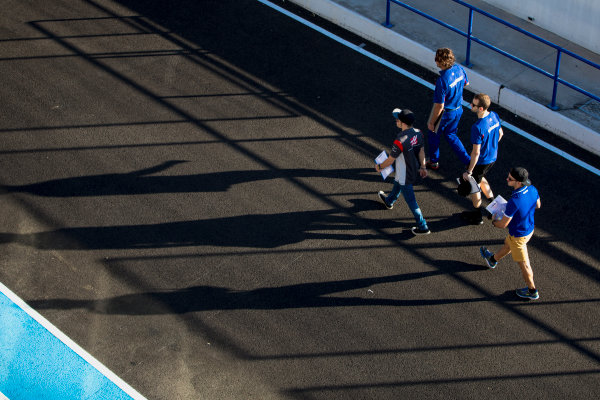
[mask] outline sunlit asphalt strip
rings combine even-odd
[[[141,400],[146,399],[75,343],[0,282],[0,399],[19,400],[61,400],[70,399],[93,400],[97,399],[126,400]]]
[[[266,0],[256,0],[261,3],[299,22],[316,31],[349,48],[407,77],[432,90],[436,87],[434,85],[403,69],[367,51],[359,46],[353,44],[322,28],[282,8]],[[539,139],[534,136],[511,124],[506,122],[502,122],[502,126],[531,141],[560,156],[589,171],[600,177],[600,170]],[[470,108],[469,102],[462,101],[463,107]]]

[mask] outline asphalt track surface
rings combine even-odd
[[[525,165],[541,194],[542,208],[536,213],[536,232],[530,244],[530,255],[541,299],[532,303],[517,300],[513,290],[524,285],[516,265],[508,257],[493,271],[483,266],[478,246],[499,249],[506,233],[489,225],[464,226],[457,215],[470,204],[455,193],[453,179],[463,170],[446,143],[442,142],[442,168],[416,186],[416,197],[433,232],[430,236],[412,237],[413,217],[401,199],[391,212],[379,204],[374,193],[392,188],[373,171],[372,157],[389,146],[395,131],[391,110],[397,106],[413,109],[422,128],[431,106],[431,91],[255,1],[119,1],[51,1],[26,3],[9,0],[0,17],[0,75],[2,79],[0,233],[0,281],[148,399],[289,399],[512,398],[525,395],[537,398],[600,398],[600,244],[598,237],[600,178],[507,130],[489,180],[497,194],[511,195],[504,179],[511,165]],[[576,154],[598,168],[599,160],[500,110],[502,117]],[[389,54],[395,63],[433,81],[434,76]],[[464,142],[474,117],[465,110],[460,132]]]

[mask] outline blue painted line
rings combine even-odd
[[[266,0],[256,0],[261,3],[293,19],[318,32],[343,45],[385,66],[422,85],[432,90],[435,90],[435,85],[373,54],[358,46],[351,43],[328,31],[288,11]],[[539,139],[519,128],[509,123],[503,122],[502,125],[508,129],[525,138],[591,172],[600,177],[600,170]],[[463,101],[462,105],[466,108],[470,108],[468,103]]]
[[[119,400],[146,400],[142,396],[80,347],[24,302],[4,285],[0,283],[0,399],[5,398],[12,400],[63,400],[67,399],[90,400],[110,399]]]

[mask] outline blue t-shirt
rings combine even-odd
[[[444,104],[445,109],[453,110],[462,106],[463,87],[468,83],[468,79],[464,69],[460,66],[455,64],[451,68],[440,71],[440,76],[436,82],[433,103]]]
[[[506,206],[505,215],[512,218],[508,225],[509,234],[515,237],[523,237],[528,235],[534,231],[534,214],[539,196],[537,189],[533,186],[524,186],[519,189],[514,191]]]
[[[500,120],[498,116],[495,112],[490,112],[487,116],[479,119],[472,127],[471,132],[471,140],[472,144],[480,144],[481,146],[479,158],[477,162],[478,165],[487,165],[497,160],[498,145],[500,130]]]

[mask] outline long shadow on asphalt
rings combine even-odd
[[[37,309],[86,309],[93,312],[104,314],[142,315],[153,314],[180,314],[200,311],[254,309],[264,310],[324,307],[372,306],[408,307],[417,306],[441,306],[449,304],[489,301],[502,301],[517,300],[513,292],[507,292],[498,296],[488,297],[452,299],[389,299],[369,297],[331,297],[332,294],[367,288],[375,285],[401,282],[463,272],[486,270],[488,268],[451,260],[439,260],[439,270],[423,272],[400,274],[380,277],[311,283],[237,291],[225,287],[205,286],[196,286],[168,291],[159,291],[128,295],[96,300],[72,300],[68,299],[32,300],[27,303]]]
[[[381,181],[379,177],[373,173],[371,168],[350,169],[346,168],[325,170],[321,169],[280,169],[274,170],[232,171],[187,175],[176,175],[168,176],[162,175],[150,176],[164,171],[178,164],[186,162],[179,160],[171,160],[155,166],[132,172],[104,174],[57,179],[24,185],[5,185],[0,187],[0,193],[27,193],[39,196],[52,197],[71,197],[175,193],[208,192],[226,191],[234,185],[244,183],[282,178],[308,178],[312,177],[366,181]]]
[[[40,249],[78,250],[159,248],[189,246],[220,246],[266,248],[274,248],[313,239],[341,240],[345,241],[356,240],[381,239],[376,233],[353,233],[353,231],[366,228],[356,224],[358,219],[344,215],[339,215],[340,209],[271,214],[256,214],[201,220],[142,225],[125,225],[117,226],[66,228],[43,232],[24,234],[0,233],[0,243],[16,243]],[[395,228],[399,225],[391,220],[369,220],[378,228]]]

